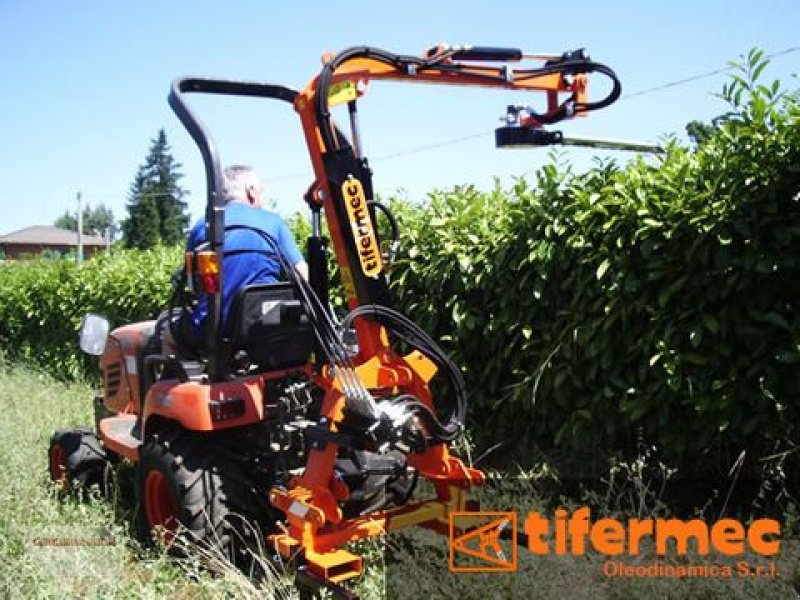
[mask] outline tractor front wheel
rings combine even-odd
[[[51,438],[48,454],[50,479],[58,485],[60,493],[64,495],[98,485],[102,493],[106,491],[110,465],[109,456],[94,432],[87,428],[76,428],[56,431]]]

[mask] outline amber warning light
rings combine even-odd
[[[220,267],[218,254],[213,251],[199,251],[197,255],[198,273],[200,278],[200,282],[203,292],[209,294],[214,294],[219,292],[221,288]]]

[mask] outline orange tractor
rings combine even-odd
[[[194,540],[212,542],[235,557],[253,531],[262,531],[261,541],[273,554],[298,559],[306,586],[343,590],[340,584],[362,573],[362,558],[346,548],[347,543],[416,525],[447,533],[450,512],[469,510],[468,490],[483,483],[485,475],[450,453],[451,444],[463,433],[468,394],[460,371],[430,336],[394,309],[387,278],[388,258],[376,229],[376,210],[389,216],[396,248],[397,227],[389,209],[373,200],[370,167],[361,149],[356,106],[370,80],[394,80],[546,92],[546,109],[509,107],[506,124],[496,131],[497,146],[561,144],[566,138],[542,127],[610,105],[620,96],[620,84],[612,70],[589,59],[581,50],[560,55],[530,56],[516,49],[436,46],[419,58],[362,46],[323,56],[323,70],[300,93],[279,85],[193,78],[175,80],[168,100],[200,149],[207,175],[207,246],[190,250],[176,288],[171,310],[191,310],[191,302],[205,295],[210,313],[204,352],[191,358],[161,354],[154,321],[125,325],[110,332],[107,320],[89,314],[81,330],[81,348],[100,357],[103,387],[95,433],[87,429],[59,431],[53,436],[49,452],[51,477],[65,486],[99,481],[109,459],[134,462],[139,512],[148,531],[159,531],[168,544],[180,530]],[[240,291],[224,327],[220,315],[226,228],[220,194],[222,181],[219,158],[211,137],[185,101],[188,92],[268,98],[292,105],[299,116],[316,178],[304,198],[311,210],[312,234],[308,241],[309,281],[284,261],[285,283],[251,286]],[[328,240],[320,233],[323,210],[350,311],[340,322],[330,309],[327,264]],[[588,100],[588,79],[593,72],[612,82],[604,99]],[[419,499],[412,494],[419,477],[433,483],[434,497]],[[348,109],[349,136],[333,120],[331,108]],[[438,372],[444,397],[433,398],[429,384]]]

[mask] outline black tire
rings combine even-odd
[[[95,485],[99,487],[101,493],[106,494],[110,475],[110,462],[108,453],[94,432],[87,428],[57,430],[51,438],[48,452],[50,477],[54,482],[58,483],[62,494],[80,493]]]
[[[137,529],[143,542],[153,546],[158,540],[172,555],[183,556],[187,541],[213,551],[215,556],[220,555],[237,566],[253,569],[253,555],[263,555],[266,529],[269,525],[266,498],[260,498],[246,476],[246,465],[241,459],[214,440],[171,425],[145,441],[136,470],[136,488],[138,500]],[[153,530],[163,526],[160,535]]]

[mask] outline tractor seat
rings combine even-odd
[[[157,320],[151,321],[152,327],[142,330],[142,341],[137,351],[136,357],[137,371],[140,375],[139,392],[140,396],[139,401],[143,403],[151,385],[160,379],[177,379],[184,381],[200,379],[206,373],[206,366],[205,361],[183,357],[169,357],[162,354],[162,342],[163,328],[168,326],[166,319],[168,312],[163,312]]]
[[[227,330],[223,343],[232,358],[244,352],[250,362],[264,370],[274,370],[298,367],[308,363],[314,344],[314,332],[302,303],[296,296],[293,286],[287,282],[266,284],[256,284],[243,287],[233,301],[228,319]]]

